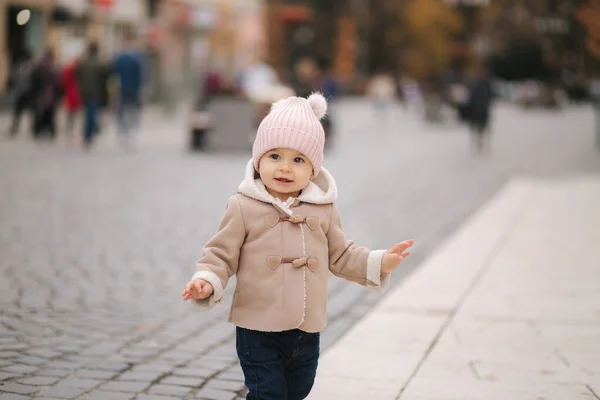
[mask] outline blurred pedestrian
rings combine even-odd
[[[313,94],[308,98],[292,97],[276,102],[260,125],[253,148],[253,158],[248,162],[244,179],[238,188],[238,193],[230,198],[218,232],[205,246],[202,257],[196,264],[196,272],[181,294],[184,300],[192,299],[199,308],[209,309],[219,303],[231,276],[237,275],[236,291],[228,320],[236,325],[237,352],[249,391],[247,399],[303,399],[307,397],[314,383],[320,351],[320,331],[325,328],[329,270],[339,277],[373,288],[385,286],[390,274],[409,254],[406,250],[413,245],[412,239],[396,244],[389,250],[372,251],[346,240],[339,213],[335,205],[337,190],[333,176],[323,167],[324,134],[320,119],[326,114],[327,102],[321,94]]]
[[[444,100],[444,85],[438,74],[434,72],[432,72],[424,79],[422,87],[423,87],[424,113],[425,121],[429,123],[438,123],[444,120],[443,110]]]
[[[333,72],[331,64],[329,61],[322,60],[320,67],[321,75],[319,79],[320,92],[325,96],[329,104],[328,108],[330,111],[322,118],[322,123],[325,133],[325,148],[327,149],[332,143],[334,125],[333,123],[331,110],[335,103],[340,93],[340,85]]]
[[[99,59],[99,48],[97,43],[93,42],[88,45],[87,55],[78,64],[76,71],[76,76],[80,89],[80,94],[84,109],[83,143],[86,149],[90,149],[95,136],[99,128],[98,122],[100,109],[103,103],[107,101],[107,66]]]
[[[488,129],[490,117],[490,109],[494,95],[491,81],[488,75],[486,67],[480,63],[475,66],[472,80],[469,86],[469,97],[463,112],[463,114],[470,127],[470,131],[473,143],[479,152],[483,151],[486,145],[489,151],[490,142],[489,129]]]
[[[141,116],[142,98],[142,93],[144,78],[143,55],[136,47],[136,38],[133,33],[127,32],[124,37],[124,43],[122,51],[116,56],[113,66],[113,71],[116,75],[119,82],[118,105],[118,130],[123,146],[130,148],[133,144],[133,135],[139,128]]]
[[[21,118],[23,113],[29,109],[31,105],[31,75],[34,65],[31,55],[28,50],[24,50],[20,60],[16,64],[11,72],[10,81],[13,88],[13,112],[11,126],[9,132],[10,136],[13,137],[17,135],[19,128]]]
[[[396,97],[396,84],[391,74],[384,68],[380,68],[376,74],[370,79],[366,89],[367,95],[372,99],[377,119],[378,117],[387,118],[394,100]]]
[[[81,108],[81,103],[80,90],[76,74],[78,63],[78,58],[74,58],[67,63],[62,72],[62,82],[65,94],[64,103],[66,114],[66,132],[68,136],[67,142],[71,142],[76,118]]]
[[[41,60],[36,64],[31,73],[31,81],[32,103],[34,118],[34,137],[38,139],[43,132],[47,132],[52,140],[56,137],[56,123],[55,118],[58,105],[63,93],[63,89],[60,78],[60,74],[54,63],[54,56],[51,50],[47,50],[42,56]]]
[[[320,73],[319,68],[315,60],[309,57],[303,57],[295,63],[291,81],[291,85],[297,97],[308,97],[309,95],[317,90],[320,83],[319,78]]]
[[[409,113],[418,113],[422,109],[423,103],[423,97],[420,86],[417,80],[406,74],[401,76],[399,83],[399,89],[401,90],[405,108]]]
[[[254,124],[257,129],[262,120],[268,113],[273,102],[286,98],[293,94],[293,89],[283,84],[277,71],[270,65],[266,59],[261,59],[243,71],[240,78],[240,88],[243,94],[250,100],[254,107]],[[255,134],[251,134],[250,138],[253,143]]]

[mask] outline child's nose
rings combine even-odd
[[[291,171],[291,167],[290,166],[288,163],[283,163],[281,167],[281,170],[286,172],[290,172]]]

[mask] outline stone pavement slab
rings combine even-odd
[[[600,231],[600,178],[592,175],[554,180],[514,180],[474,216],[368,315],[352,329],[322,357],[311,399],[454,400],[598,399],[600,380]]]

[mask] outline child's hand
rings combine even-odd
[[[399,265],[401,261],[410,255],[410,252],[403,252],[408,248],[412,246],[415,240],[407,240],[402,242],[395,245],[385,253],[382,259],[381,270],[385,273],[389,273]]]
[[[183,300],[186,301],[190,299],[198,300],[208,298],[213,292],[213,286],[205,280],[200,279],[196,279],[189,282],[186,286],[185,290],[180,294],[183,296]]]

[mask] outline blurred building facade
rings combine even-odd
[[[309,56],[327,65],[342,83],[351,83],[357,76],[365,73],[366,46],[363,41],[365,34],[361,31],[367,28],[361,15],[368,9],[368,0],[345,0],[327,1],[305,0],[267,0],[265,18],[267,37],[267,59],[283,78],[288,78],[295,64],[299,59]]]
[[[511,47],[526,44],[539,47],[545,68],[556,70],[567,68],[580,70],[585,68],[586,53],[584,45],[584,30],[575,18],[578,7],[585,1],[577,0],[531,0],[523,1],[509,0],[481,1],[461,0],[446,0],[448,4],[458,9],[466,22],[464,40],[464,52],[467,57],[485,57],[491,54],[504,54],[511,51]]]
[[[11,67],[22,55],[25,48],[37,56],[47,48],[52,49],[61,64],[82,53],[90,41],[99,42],[103,57],[110,58],[121,48],[121,41],[124,31],[137,33],[142,48],[146,50],[150,75],[151,93],[158,97],[166,86],[174,88],[187,88],[210,61],[233,75],[237,70],[263,56],[264,39],[263,0],[5,0],[0,3],[0,80],[0,93],[6,89],[7,78]],[[27,20],[19,19],[19,13],[30,15]]]

